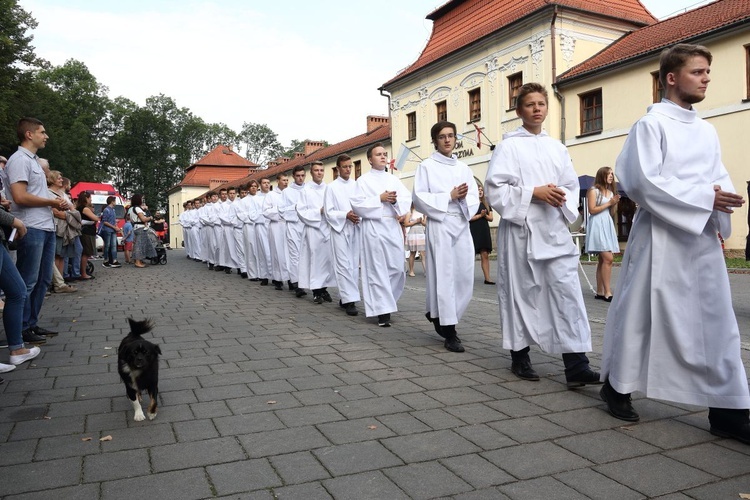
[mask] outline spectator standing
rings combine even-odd
[[[76,209],[81,213],[81,222],[82,226],[80,239],[82,244],[81,273],[80,280],[93,280],[95,276],[87,274],[87,266],[90,258],[96,255],[96,225],[100,220],[93,211],[93,205],[91,199],[91,194],[87,192],[81,192],[77,198]]]
[[[613,254],[620,252],[615,226],[612,218],[620,198],[614,179],[614,174],[612,169],[608,167],[602,167],[597,171],[594,184],[587,192],[587,201],[589,217],[586,229],[586,253],[598,254],[598,259],[596,273],[596,282],[597,286],[595,298],[608,302],[612,301],[611,280]]]
[[[37,151],[45,147],[48,137],[42,122],[34,118],[22,118],[17,125],[17,135],[21,145],[8,161],[6,168],[12,199],[11,211],[27,227],[27,235],[17,242],[17,267],[26,285],[27,293],[24,304],[22,337],[25,342],[37,344],[46,342],[46,336],[58,335],[56,332],[38,326],[38,319],[47,290],[51,282],[55,250],[55,229],[51,208],[65,210],[70,207],[65,199],[51,199],[48,192],[45,173],[38,161]]]
[[[104,249],[104,253],[102,266],[109,268],[118,268],[122,266],[117,260],[117,235],[120,231],[117,225],[115,209],[116,200],[116,196],[108,196],[106,200],[106,206],[102,212],[101,219],[100,235],[102,236]]]
[[[485,198],[483,186],[477,183],[480,204],[475,215],[470,220],[470,230],[474,245],[475,253],[480,255],[481,268],[483,272],[485,285],[495,285],[495,282],[491,280],[490,271],[489,255],[492,250],[492,244],[491,233],[489,223],[493,221],[493,211],[489,204]]]

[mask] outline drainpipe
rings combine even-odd
[[[565,98],[559,91],[557,87],[556,50],[556,19],[558,15],[558,6],[555,4],[550,28],[551,38],[551,46],[552,66],[551,68],[553,80],[552,86],[554,94],[559,101],[561,106],[560,129],[560,139],[563,144],[565,144]]]

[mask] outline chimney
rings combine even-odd
[[[305,156],[305,153],[300,152],[296,152],[295,151],[294,156],[295,154],[294,159],[300,158]]]
[[[385,116],[378,116],[368,115],[367,118],[367,127],[366,131],[368,134],[380,127],[384,125],[388,125],[389,121],[389,118]]]
[[[304,157],[318,150],[323,148],[325,143],[322,141],[316,141],[306,140],[304,150]]]

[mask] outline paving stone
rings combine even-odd
[[[230,385],[218,387],[203,388],[194,390],[195,395],[198,400],[204,402],[239,398],[252,396],[253,393],[246,384],[240,384],[236,385]]]
[[[322,448],[312,451],[315,455],[326,468],[335,476],[350,474],[394,466],[403,465],[401,460],[376,441],[367,441],[367,442],[344,444]]]
[[[474,424],[492,422],[508,419],[506,415],[483,404],[464,404],[445,408],[446,412],[460,419],[467,424]]]
[[[308,450],[329,446],[330,442],[323,434],[314,427],[299,427],[288,429],[275,430],[264,432],[245,433],[238,438],[246,452],[251,458],[263,457]]]
[[[227,399],[226,403],[235,415],[241,415],[258,412],[266,412],[278,410],[286,408],[292,408],[301,406],[298,400],[288,393],[276,393],[250,397]]]
[[[391,396],[403,394],[419,392],[424,391],[422,387],[407,379],[396,379],[363,384],[365,388],[366,388],[378,396]]]
[[[402,467],[391,468],[384,471],[386,475],[412,498],[417,499],[427,499],[447,496],[469,491],[473,489],[472,487],[440,464],[435,462],[413,464]]]
[[[148,475],[151,473],[149,456],[147,450],[143,449],[106,453],[101,453],[84,457],[83,474],[83,481],[88,483]]]
[[[523,443],[529,443],[543,441],[570,435],[570,431],[538,416],[509,419],[489,423],[488,425],[518,442]]]
[[[173,423],[173,429],[179,442],[195,441],[219,437],[219,434],[212,420],[208,419],[200,420],[178,422]]]
[[[99,498],[99,484],[87,484],[53,489],[44,491],[38,491],[31,493],[12,495],[4,497],[7,500],[70,500],[93,499]]]
[[[712,443],[706,443],[666,452],[665,455],[686,464],[697,468],[716,476],[724,478],[729,478],[746,474],[750,474],[750,455],[741,454]],[[748,483],[748,489],[747,493],[750,493],[750,483]]]
[[[283,483],[266,459],[241,460],[242,461],[210,466],[206,467],[206,472],[210,477],[218,495],[223,495],[265,489],[279,486]]]
[[[287,454],[270,458],[270,461],[277,474],[281,477],[285,484],[296,484],[330,478],[329,474],[317,459],[310,452],[301,452],[297,453]]]
[[[659,454],[628,459],[614,463],[597,466],[594,470],[603,474],[628,487],[651,497],[675,492],[715,481],[717,477],[676,461],[668,457]]]
[[[456,433],[448,430],[442,430],[380,440],[385,446],[407,463],[418,462],[478,452],[480,448]]]
[[[101,443],[102,451],[109,452],[129,449],[148,448],[163,445],[171,444],[175,442],[175,438],[170,425],[165,423],[155,424],[147,420],[136,423],[138,426],[121,429],[114,429],[106,434],[111,435],[113,440]]]
[[[340,444],[373,440],[395,436],[394,432],[389,429],[373,418],[366,418],[322,424],[316,426],[333,444]]]
[[[100,453],[98,438],[100,437],[99,433],[83,433],[81,434],[73,434],[62,436],[56,436],[43,438],[39,439],[34,457],[37,461],[61,458],[82,456]],[[90,441],[83,441],[83,439],[90,439]]]
[[[474,383],[471,379],[459,374],[452,374],[450,375],[441,375],[417,378],[412,380],[416,383],[427,390],[433,390],[463,387],[474,385]]]
[[[0,466],[12,465],[17,464],[31,462],[38,443],[38,441],[34,439],[28,439],[30,440],[18,441],[13,441],[0,444]]]
[[[215,401],[189,404],[189,406],[196,418],[201,419],[225,416],[232,415],[232,411],[228,407],[224,400]]]
[[[737,498],[739,493],[750,493],[750,475],[746,475],[715,483],[709,484],[696,488],[685,490],[686,497],[693,499],[701,500],[732,499]]]
[[[464,422],[441,409],[431,409],[431,410],[412,411],[411,415],[420,420],[435,430],[442,429],[448,429],[464,425]]]
[[[335,403],[344,401],[344,397],[337,391],[331,388],[324,388],[320,389],[314,389],[296,392],[292,394],[303,406],[312,405],[317,405],[327,403]]]
[[[530,479],[593,465],[590,462],[560,447],[548,442],[542,442],[510,447],[485,452],[480,455],[512,475],[520,479]],[[534,460],[527,459],[533,456]]]
[[[556,500],[585,500],[587,497],[551,477],[545,477],[536,479],[518,482],[497,487],[498,490],[512,500],[536,500],[544,498],[553,498]]]
[[[620,427],[626,423],[613,418],[600,408],[584,408],[569,411],[549,413],[542,415],[544,419],[552,422],[573,432],[580,434],[608,429],[615,427]]]
[[[338,412],[330,405],[315,405],[298,408],[279,410],[275,412],[279,419],[288,427],[294,427],[311,425],[342,420],[346,418]]]
[[[427,395],[437,400],[446,405],[462,405],[487,401],[492,399],[490,397],[470,387],[456,387],[449,389],[443,389],[427,391]]]
[[[396,395],[395,398],[411,407],[413,410],[425,410],[438,408],[442,408],[444,404],[430,397],[422,391],[415,393]]]
[[[10,436],[9,440],[21,440],[77,433],[83,432],[85,420],[79,416],[64,417],[27,421],[17,422]]]
[[[609,478],[590,469],[578,469],[578,470],[560,473],[553,477],[575,490],[593,499],[604,499],[633,500],[642,499],[643,495],[618,483]]]
[[[294,391],[295,387],[285,380],[276,380],[272,381],[267,381],[251,383],[246,385],[251,389],[253,394],[262,395]]]
[[[687,424],[670,420],[661,420],[652,422],[640,422],[635,425],[627,425],[627,434],[651,444],[666,449],[674,449],[717,440],[714,436],[707,432]]]
[[[348,419],[376,416],[398,413],[410,410],[410,408],[393,397],[382,397],[337,403],[332,406]]]
[[[367,472],[330,479],[323,482],[326,489],[332,494],[334,498],[371,499],[377,499],[400,500],[409,498],[405,493],[380,471]]]
[[[111,402],[109,398],[102,398],[83,401],[74,401],[51,403],[48,409],[47,415],[52,418],[56,418],[66,416],[78,416],[101,413],[105,413],[111,411]]]
[[[282,487],[284,488],[277,488],[273,490],[273,498],[280,500],[328,500],[332,498],[320,483],[314,482],[316,483],[311,483]]]
[[[9,495],[30,492],[75,485],[79,483],[82,459],[78,457],[55,460],[47,460],[0,467],[0,475],[3,479],[2,489],[3,495]]]
[[[482,424],[477,425],[470,425],[453,429],[453,431],[485,450],[489,450],[512,446],[519,443],[486,425]]]
[[[406,413],[399,414],[379,416],[378,415],[377,420],[384,424],[398,435],[405,435],[430,431],[431,428],[418,419]]]
[[[371,380],[378,381],[405,379],[417,377],[416,373],[405,368],[393,367],[379,370],[373,370],[365,372],[365,373]]]
[[[181,443],[151,448],[151,461],[153,470],[157,472],[229,462],[244,459],[245,455],[243,449],[235,439],[230,437],[225,437],[200,441]]]
[[[130,500],[142,496],[143,492],[149,492],[149,496],[162,500],[198,500],[208,498],[213,496],[210,485],[203,469],[187,469],[183,470],[110,481],[101,483],[101,500]]]
[[[634,438],[624,431],[605,430],[586,434],[556,439],[555,443],[595,463],[603,463],[656,453],[661,450],[656,447]]]
[[[519,418],[550,413],[549,410],[519,398],[515,398],[513,399],[507,399],[499,401],[489,401],[484,404],[512,418]]]
[[[465,455],[453,457],[440,460],[440,463],[475,488],[484,488],[516,481],[514,477],[508,474],[483,458],[476,454]]]
[[[476,490],[471,492],[459,494],[452,497],[453,500],[508,500],[508,497],[497,490],[497,488],[487,488],[480,490]]]

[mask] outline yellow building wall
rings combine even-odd
[[[184,236],[182,228],[178,223],[180,215],[184,212],[183,205],[186,201],[191,200],[206,192],[206,187],[184,187],[177,191],[171,193],[168,198],[169,210],[169,228],[170,248],[183,248]]]
[[[614,71],[591,76],[584,81],[563,85],[561,89],[565,102],[565,141],[578,174],[594,176],[599,166],[613,166],[633,123],[643,116],[653,101],[653,72],[658,71],[658,55],[647,61],[620,67]],[[748,30],[700,42],[713,53],[711,76],[706,99],[695,106],[701,116],[716,128],[722,147],[722,158],[736,190],[747,197],[747,182],[750,178],[747,149],[747,131],[750,126],[750,104],[747,93],[747,66],[745,46],[750,44],[750,33]],[[580,109],[579,94],[597,88],[602,88],[603,116],[603,129],[600,134],[584,137],[577,137],[580,133]],[[731,236],[724,241],[727,249],[744,249],[747,233],[748,202],[741,208],[736,210],[732,218],[733,230]]]
[[[514,130],[522,124],[511,108],[508,76],[522,72],[524,83],[535,81],[544,84],[550,93],[548,117],[544,129],[553,137],[560,137],[561,105],[552,93],[553,69],[559,74],[590,57],[634,27],[608,19],[600,19],[590,15],[564,10],[556,18],[554,30],[551,29],[551,10],[544,15],[532,16],[523,23],[464,49],[440,62],[433,63],[385,89],[391,96],[390,112],[394,155],[398,153],[403,143],[413,151],[401,174],[403,182],[410,188],[419,158],[427,158],[434,150],[430,137],[430,128],[437,120],[436,104],[445,100],[447,105],[447,120],[456,124],[460,136],[456,152],[460,159],[472,168],[475,176],[480,182],[484,181],[491,156],[488,143],[499,144],[504,133]],[[469,91],[480,88],[481,100],[481,119],[475,123],[485,132],[481,139],[481,149],[476,145],[477,133],[473,123],[469,122]],[[408,141],[407,114],[416,112],[417,134],[414,140]],[[554,44],[554,59],[551,48]]]

